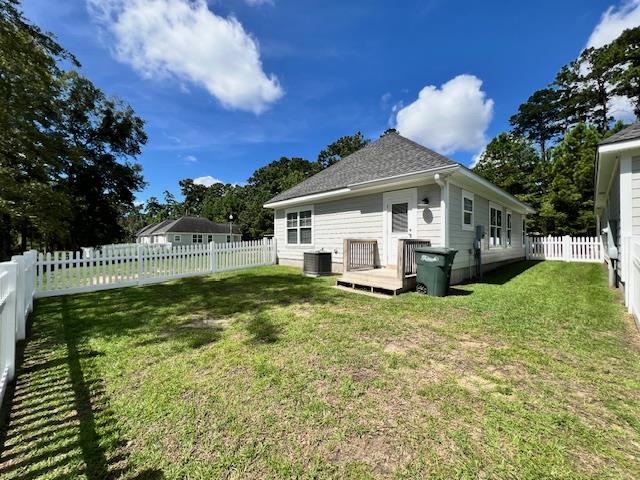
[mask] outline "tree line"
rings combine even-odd
[[[473,170],[535,208],[537,213],[530,218],[528,224],[529,231],[543,234],[564,235],[591,235],[595,234],[594,195],[595,160],[597,147],[600,141],[625,127],[621,122],[615,123],[611,109],[612,100],[625,99],[633,108],[636,118],[640,117],[640,27],[624,31],[618,38],[602,48],[587,48],[573,61],[562,67],[549,85],[533,93],[510,119],[511,130],[497,135],[487,146]]]
[[[0,259],[6,259],[11,253],[29,248],[68,249],[110,242],[125,236],[120,220],[124,212],[133,206],[135,192],[144,186],[140,165],[134,161],[147,139],[143,121],[124,101],[107,96],[88,79],[78,73],[79,63],[73,55],[57,43],[55,39],[24,18],[17,0],[0,0],[0,97],[2,101],[0,112]]]
[[[178,181],[183,201],[177,201],[174,195],[165,190],[162,201],[155,197],[149,198],[144,205],[137,205],[123,220],[123,225],[128,233],[128,238],[133,239],[137,231],[148,224],[185,215],[202,216],[216,222],[227,223],[231,214],[239,226],[244,238],[256,239],[273,232],[273,211],[262,208],[265,203],[278,194],[339,161],[343,158],[368,144],[370,140],[365,138],[361,132],[341,137],[320,151],[315,162],[297,157],[291,158],[283,157],[257,169],[244,185],[216,183],[210,186],[195,184],[191,178]]]

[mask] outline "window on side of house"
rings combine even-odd
[[[472,231],[474,230],[474,194],[468,192],[463,190],[462,193],[462,229]]]
[[[231,235],[226,235],[226,241],[227,243],[231,243],[232,242],[232,238]]]
[[[506,246],[511,248],[512,244],[512,214],[509,210],[506,213]]]
[[[502,244],[502,230],[503,228],[502,211],[501,207],[490,203],[490,240],[489,244],[490,248],[500,247]]]
[[[313,242],[313,211],[309,208],[301,208],[300,210],[292,211],[288,211],[286,214],[287,230],[287,244],[292,244],[311,245]]]
[[[207,234],[207,242],[210,243],[213,241],[213,235],[209,234],[208,236]]]
[[[192,242],[195,243],[203,243],[203,235],[201,234],[193,234],[192,238]]]
[[[174,235],[174,242],[180,243],[181,241],[181,235]]]

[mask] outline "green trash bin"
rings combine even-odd
[[[457,250],[446,248],[420,247],[415,250],[417,269],[417,291],[421,293],[425,293],[429,295],[441,297],[446,296],[450,285],[451,269]]]

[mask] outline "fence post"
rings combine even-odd
[[[13,262],[5,262],[0,265],[0,272],[3,271],[7,272],[8,288],[6,302],[3,313],[0,317],[2,320],[0,327],[0,350],[2,353],[2,363],[6,369],[7,373],[7,381],[13,380],[15,373],[16,339],[16,307],[17,263]]]
[[[142,284],[142,276],[143,268],[142,263],[143,259],[142,250],[142,245],[138,245],[137,248],[137,259],[138,275],[138,279],[137,284],[140,285]]]
[[[216,273],[217,271],[217,252],[215,247],[216,243],[217,242],[214,241],[210,242],[210,267],[211,273]]]
[[[277,262],[277,241],[275,235],[271,240],[271,256],[272,256],[271,260],[271,264],[276,264]]]
[[[24,340],[26,335],[26,313],[25,308],[26,304],[25,297],[26,293],[25,262],[25,257],[17,255],[19,256],[12,256],[11,261],[16,264],[16,271],[15,294],[16,298],[15,331],[16,340]]]
[[[566,262],[570,262],[572,258],[572,245],[571,236],[567,235],[564,235],[562,243],[563,247],[563,260]]]

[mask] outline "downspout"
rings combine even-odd
[[[447,247],[449,246],[449,236],[448,232],[449,224],[448,196],[449,192],[449,183],[447,179],[448,175],[437,173],[434,176],[435,183],[441,187],[441,200],[440,204],[441,210],[441,219],[442,223],[441,228],[441,242],[442,246]]]

